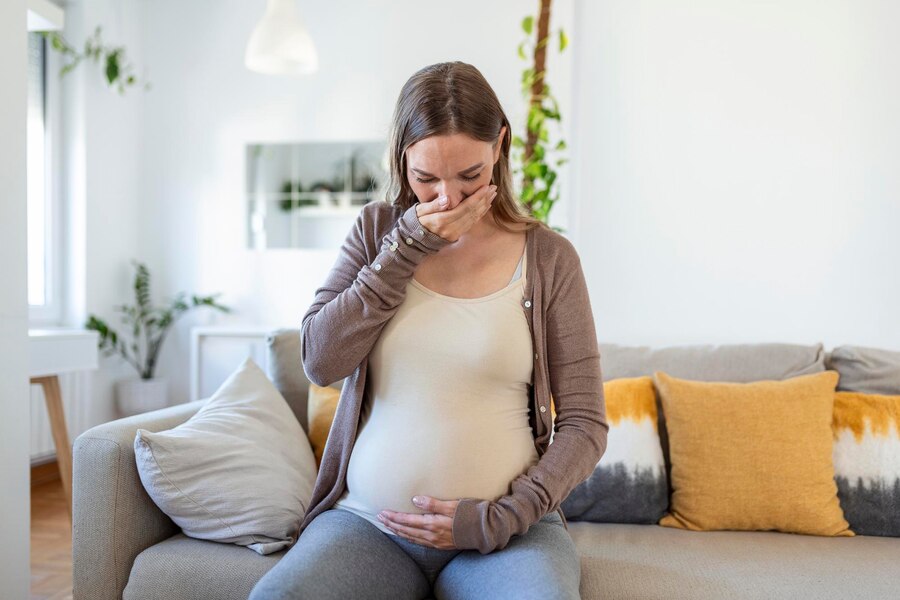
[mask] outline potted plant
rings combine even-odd
[[[84,327],[99,332],[99,349],[108,357],[117,353],[138,372],[138,377],[122,379],[116,382],[115,390],[117,407],[124,417],[167,406],[167,383],[165,379],[154,377],[159,352],[168,330],[177,319],[192,308],[207,306],[226,313],[232,312],[230,308],[219,304],[214,299],[221,294],[209,296],[192,295],[188,301],[184,292],[178,293],[167,307],[154,307],[151,302],[149,269],[144,264],[133,260],[136,271],[134,281],[135,305],[122,304],[114,308],[122,314],[122,321],[131,333],[132,341],[128,344],[120,334],[91,313]]]

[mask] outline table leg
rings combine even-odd
[[[56,450],[57,460],[61,481],[66,498],[70,522],[72,517],[72,448],[70,444],[66,422],[62,404],[59,382],[56,375],[32,377],[30,383],[42,385],[50,424]]]

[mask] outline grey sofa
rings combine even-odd
[[[876,537],[830,538],[771,532],[695,532],[650,525],[611,524],[569,521],[569,530],[582,555],[582,598],[703,599],[761,598],[872,599],[900,597],[900,539]],[[73,523],[74,600],[140,599],[145,600],[246,599],[253,586],[287,551],[264,556],[242,547],[188,538],[152,501],[143,489],[135,465],[133,442],[138,427],[157,432],[171,428],[189,419],[206,400],[200,400],[99,425],[80,435],[74,442]],[[652,374],[661,369],[679,377],[707,380],[748,381],[769,378],[779,379],[825,369],[828,356],[821,345],[762,344],[735,346],[688,346],[658,349],[601,344],[604,379]],[[306,428],[306,396],[309,385],[301,367],[297,329],[283,329],[269,334],[269,375],[290,404],[301,424]]]

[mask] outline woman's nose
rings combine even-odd
[[[462,193],[460,187],[450,184],[439,184],[437,194],[438,197],[446,195],[450,201],[450,206],[453,207],[461,200]]]

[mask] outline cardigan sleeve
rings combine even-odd
[[[597,337],[585,279],[578,255],[570,244],[565,244],[570,264],[559,269],[561,281],[555,281],[547,306],[546,330],[549,383],[557,413],[552,441],[536,464],[510,482],[510,493],[494,501],[464,497],[457,505],[452,524],[454,543],[458,548],[476,549],[482,554],[504,548],[512,536],[525,533],[532,525],[549,512],[556,510],[574,488],[590,475],[606,449],[608,427]]]
[[[407,284],[421,260],[453,242],[440,237],[420,224],[414,203],[403,213],[391,231],[379,240],[380,248],[371,264],[367,259],[366,240],[377,234],[376,212],[383,207],[374,204],[364,206],[340,249],[339,254],[324,283],[317,290],[312,304],[302,319],[301,330],[301,361],[308,379],[317,385],[326,386],[343,379],[354,371],[368,355],[385,325],[395,313],[405,298]]]

